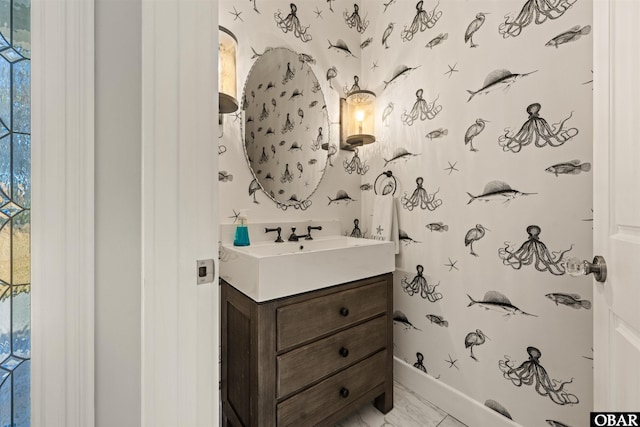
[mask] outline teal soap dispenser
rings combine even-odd
[[[240,222],[235,231],[234,246],[249,246],[250,242],[247,224],[247,219],[246,210],[241,210],[238,219]]]

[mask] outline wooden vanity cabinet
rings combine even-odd
[[[224,281],[221,281],[221,335],[223,427],[269,427],[333,425],[371,400],[384,414],[393,408],[393,338],[392,315],[393,306],[392,273],[275,300],[257,303]]]

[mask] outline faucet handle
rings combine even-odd
[[[269,233],[275,231],[277,232],[277,237],[275,241],[277,243],[283,242],[282,238],[281,237],[281,227],[277,227],[275,228],[265,228],[265,233]]]
[[[311,235],[311,230],[322,230],[322,226],[308,226],[307,229],[307,235],[305,239],[306,240],[313,240],[312,236]]]

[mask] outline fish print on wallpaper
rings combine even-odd
[[[438,128],[438,129],[431,131],[424,136],[430,140],[431,140],[443,138],[444,136],[448,135],[448,129]]]
[[[526,348],[530,358],[517,367],[512,362],[509,356],[504,355],[504,360],[499,360],[499,368],[502,372],[504,378],[510,380],[512,384],[518,387],[525,385],[529,385],[533,386],[536,392],[542,396],[548,397],[555,403],[559,405],[572,405],[580,403],[578,397],[565,389],[566,385],[572,383],[573,379],[566,381],[551,379],[544,367],[541,365],[540,360],[542,353],[538,348],[531,346]]]
[[[393,163],[399,160],[404,160],[405,162],[411,158],[412,157],[419,156],[420,154],[416,154],[409,152],[404,148],[398,148],[394,153],[390,159],[383,159],[385,163],[384,162],[384,167],[386,167],[389,163]]]
[[[404,78],[408,77],[411,72],[421,67],[419,66],[413,67],[409,67],[406,65],[402,64],[395,68],[391,77],[387,81],[383,80],[384,86],[384,90],[391,84],[397,81],[400,77],[404,77]],[[383,113],[383,122],[386,117],[385,117]],[[392,103],[389,104],[393,105]]]
[[[290,13],[284,19],[280,10],[274,13],[274,19],[278,28],[282,30],[285,34],[291,31],[295,37],[306,43],[312,39],[312,35],[307,33],[309,26],[303,26],[297,16],[297,8],[296,4],[292,3],[290,5]]]
[[[470,90],[466,90],[470,95],[467,102],[471,101],[476,95],[480,95],[487,94],[498,89],[508,90],[513,83],[538,71],[536,70],[522,74],[513,73],[505,69],[499,69],[493,71],[486,77],[482,87],[476,91]]]
[[[219,182],[223,182],[224,183],[233,181],[233,175],[228,173],[228,172],[223,170],[218,172],[218,176]]]
[[[550,426],[553,427],[571,427],[570,425],[554,420],[548,419],[544,421]]]
[[[329,201],[328,205],[334,204],[332,203],[339,204],[344,203],[345,205],[350,203],[352,201],[356,201],[356,200],[350,197],[345,190],[338,190],[338,191],[335,198],[330,198],[332,197],[328,196]]]
[[[469,246],[470,250],[470,254],[477,257],[480,256],[474,252],[473,247],[473,243],[481,239],[486,235],[486,231],[491,231],[485,227],[481,224],[475,224],[477,225],[466,232],[464,241],[465,247]]]
[[[406,232],[401,229],[400,228],[398,232],[399,236],[398,237],[399,241],[404,243],[404,246],[407,246],[411,244],[416,244],[423,243],[410,237]]]
[[[587,300],[582,300],[579,294],[553,293],[549,293],[544,296],[554,302],[556,306],[563,305],[578,310],[582,308],[589,310],[591,307],[591,302]]]
[[[431,322],[429,323],[436,325],[440,327],[448,327],[449,323],[447,320],[445,320],[443,316],[439,315],[432,314],[428,314],[424,316]]]
[[[476,200],[487,202],[494,201],[502,201],[504,205],[508,205],[510,201],[515,199],[516,197],[534,195],[538,193],[527,193],[512,189],[510,185],[505,182],[495,180],[497,181],[492,181],[486,184],[482,193],[475,196],[468,192],[467,195],[471,198],[466,204],[470,204]]]
[[[430,302],[436,302],[444,297],[442,294],[436,290],[440,283],[439,282],[434,285],[429,284],[423,274],[424,268],[421,264],[416,266],[417,273],[410,282],[408,276],[405,276],[401,281],[402,290],[411,296],[418,294],[424,299],[426,299]]]
[[[422,121],[427,119],[432,120],[442,111],[443,106],[437,103],[439,95],[430,103],[423,98],[424,89],[418,89],[416,92],[416,100],[410,112],[404,111],[401,116],[401,120],[403,124],[410,126],[418,119]]]
[[[480,329],[476,329],[476,331],[468,333],[465,337],[464,343],[466,348],[470,348],[470,357],[477,362],[479,361],[474,354],[473,347],[478,346],[484,344],[489,337],[482,331]]]
[[[423,7],[425,1],[421,0],[416,3],[416,14],[408,28],[406,25],[401,33],[401,38],[404,42],[411,41],[418,31],[422,32],[435,26],[438,21],[442,16],[443,12],[436,9],[439,7],[439,0],[431,11],[425,11]]]
[[[467,28],[465,32],[464,39],[465,44],[470,41],[470,48],[474,48],[480,45],[473,43],[473,37],[476,32],[482,27],[485,21],[485,15],[489,13],[483,13],[481,12],[476,14],[475,19],[471,21]]]
[[[470,151],[475,152],[479,150],[473,147],[473,139],[477,137],[481,133],[483,132],[485,128],[488,121],[481,118],[477,118],[475,123],[468,127],[466,131],[464,141],[465,145],[469,145]]]
[[[482,300],[476,300],[468,294],[467,295],[470,301],[467,307],[478,306],[487,310],[495,311],[502,314],[507,317],[511,316],[520,315],[538,317],[538,316],[525,312],[512,304],[508,297],[497,291],[487,291]]]
[[[548,19],[554,20],[561,17],[577,0],[527,0],[516,17],[512,13],[505,15],[505,21],[501,23],[498,29],[500,35],[504,38],[515,37],[519,36],[524,28],[534,22],[538,25],[544,23]]]
[[[581,36],[590,34],[591,30],[591,25],[586,25],[582,27],[577,25],[553,38],[544,45],[547,46],[551,46],[556,48],[560,45],[571,42],[577,41]]]
[[[541,104],[534,103],[527,106],[526,111],[529,116],[518,132],[513,133],[509,128],[505,129],[505,133],[499,137],[498,142],[499,146],[505,151],[510,151],[514,153],[520,152],[522,148],[533,143],[535,146],[540,148],[548,145],[551,147],[559,147],[573,138],[580,132],[575,128],[565,128],[565,123],[572,118],[573,112],[566,118],[557,123],[551,125],[543,118],[538,115],[541,109]]]
[[[359,8],[358,4],[353,4],[354,10],[351,14],[348,10],[344,10],[343,16],[348,27],[356,29],[357,32],[361,34],[365,31],[369,24],[369,21],[360,17],[359,12]]]
[[[363,49],[369,46],[370,46],[373,41],[373,39],[374,38],[370,37],[368,38],[360,44],[360,49]]]
[[[384,8],[383,13],[385,13],[390,5],[394,4],[397,1],[395,0],[389,0],[388,2],[384,3],[383,4]]]
[[[414,326],[403,312],[399,310],[397,310],[393,312],[393,321],[403,326],[405,330],[413,329],[416,330],[421,331],[421,330]]]
[[[560,175],[577,175],[583,172],[589,172],[591,169],[591,163],[587,162],[583,163],[577,159],[567,162],[563,162],[547,167],[545,171],[553,174],[557,177]]]
[[[329,45],[328,49],[332,49],[338,52],[340,52],[344,53],[346,57],[358,58],[351,52],[351,51],[346,43],[341,39],[337,39],[337,40],[334,45],[329,39],[328,41]]]
[[[437,46],[441,44],[446,40],[448,39],[448,33],[440,33],[440,34],[429,41],[425,46],[426,48],[433,49],[433,47]]]
[[[401,199],[401,205],[406,209],[410,211],[419,206],[423,210],[427,209],[430,211],[434,211],[443,204],[442,200],[436,197],[439,189],[430,194],[427,191],[423,186],[424,178],[419,176],[416,180],[417,187],[410,196],[405,192]]]
[[[424,226],[432,232],[445,232],[449,230],[449,226],[445,224],[442,222],[434,222],[426,225]]]
[[[564,255],[572,249],[573,245],[568,249],[551,253],[544,243],[538,239],[542,229],[536,225],[531,225],[526,228],[529,238],[516,250],[507,242],[505,242],[505,247],[498,250],[498,255],[502,260],[504,265],[512,267],[514,269],[518,270],[525,266],[533,264],[536,270],[543,272],[547,271],[554,275],[561,275],[565,274],[564,259]]]
[[[513,420],[513,419],[511,415],[505,407],[495,400],[489,399],[485,401],[484,405],[489,408],[493,410],[503,416],[511,420]]]

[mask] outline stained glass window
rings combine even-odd
[[[0,427],[30,426],[30,186],[30,0],[0,0]]]

